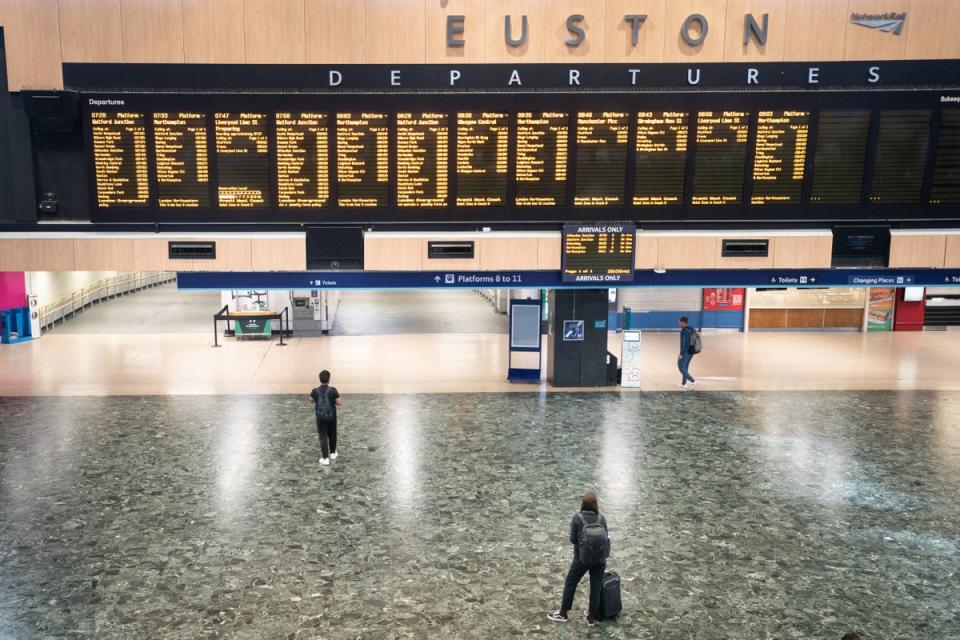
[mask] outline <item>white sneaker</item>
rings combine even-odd
[[[688,390],[692,390],[696,388],[697,387],[699,383],[698,381],[695,381],[689,385]]]
[[[331,461],[327,458],[320,458],[319,463],[324,466],[329,466]]]
[[[676,385],[678,387],[682,389],[687,389],[685,381],[684,383],[680,383]]]
[[[338,455],[336,452],[332,452],[330,455],[330,460],[334,460],[336,459]]]

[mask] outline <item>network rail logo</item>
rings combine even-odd
[[[907,13],[888,12],[880,14],[852,13],[850,19],[853,24],[871,29],[875,29],[896,35],[901,35],[906,19]]]

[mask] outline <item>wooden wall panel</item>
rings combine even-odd
[[[698,62],[718,62],[723,61],[726,19],[726,0],[670,0],[667,5],[667,31],[665,37],[664,62],[687,62],[694,59]],[[704,42],[696,47],[690,47],[681,36],[681,27],[688,16],[695,13],[701,13],[708,21],[708,33]]]
[[[120,0],[121,6],[123,62],[180,63],[184,62],[183,34],[181,6],[179,2],[148,0]]]
[[[413,237],[378,237],[369,234],[364,236],[364,270],[371,271],[419,271],[423,264],[425,249],[425,244],[421,238]]]
[[[134,241],[130,238],[79,238],[74,240],[75,262],[74,269],[78,271],[135,271],[134,250]]]
[[[749,329],[781,329],[786,327],[787,321],[787,311],[783,309],[751,309],[749,312]]]
[[[0,240],[0,271],[75,271],[75,256],[73,239],[62,239],[58,238],[46,239],[22,238]]]
[[[216,243],[216,258],[212,260],[192,260],[192,271],[252,271],[251,244],[253,240],[249,238],[232,238],[222,237],[214,239]]]
[[[944,265],[946,249],[946,236],[941,234],[929,233],[928,234],[908,235],[892,234],[891,239],[889,261],[889,268],[906,268],[910,267],[929,268],[942,268]]]
[[[824,328],[836,328],[855,329],[860,330],[863,326],[863,309],[829,309],[824,309],[823,324]]]
[[[305,0],[304,11],[306,46],[305,54],[307,63],[323,64],[334,63],[364,63],[365,21],[364,4],[358,0]]]
[[[909,0],[904,0],[901,5],[891,8],[889,0],[849,0],[845,18],[845,60],[890,60],[903,59],[906,51],[906,42],[909,37],[912,17],[909,8]],[[879,30],[856,25],[848,20],[852,13],[885,13],[900,8],[908,13],[902,34],[897,35]]]
[[[538,269],[545,270],[557,270],[561,269],[562,255],[562,241],[560,233],[552,237],[538,237]]]
[[[793,328],[804,329],[821,328],[824,326],[824,309],[786,309],[786,328]]]
[[[251,240],[251,268],[255,271],[303,271],[306,267],[306,245],[304,236],[286,238],[256,238]]]
[[[246,63],[305,63],[305,9],[304,0],[243,0],[243,12],[245,55]]]
[[[135,271],[175,271],[189,270],[193,261],[171,261],[168,257],[168,242],[179,238],[167,237],[160,238],[136,238],[133,242],[134,265]]]
[[[834,61],[843,59],[846,28],[849,19],[846,0],[784,0],[787,4],[785,30],[784,61]]]
[[[832,235],[824,235],[822,236],[810,236],[778,237],[772,238],[773,262],[773,268],[830,268],[832,261]]]
[[[716,267],[717,243],[715,237],[707,236],[661,236],[659,240],[658,257],[658,267],[666,269],[673,269],[702,268],[711,269]]]
[[[545,14],[545,0],[487,0],[485,40],[486,61],[492,63],[538,63],[544,60],[546,39],[549,37],[544,26]],[[514,38],[520,38],[522,15],[528,15],[528,38],[522,46],[512,47],[505,42],[505,15],[510,15]]]
[[[724,60],[730,62],[753,60],[775,62],[783,60],[786,34],[786,0],[727,0],[727,16],[725,28],[725,39]],[[752,14],[759,26],[763,28],[763,15],[768,14],[767,45],[760,45],[752,33],[747,45],[743,45],[743,40],[745,29],[745,18],[746,14]]]
[[[946,237],[946,242],[945,261],[944,266],[947,268],[960,268],[960,234],[951,234]]]
[[[4,26],[9,90],[16,91],[24,88],[33,89],[63,89],[58,5],[56,0],[0,0],[0,25]]]
[[[122,40],[120,0],[60,0],[59,7],[60,37],[64,62],[122,62]]]
[[[538,237],[528,237],[510,238],[505,237],[485,238],[479,240],[481,260],[480,265],[481,270],[509,270],[513,269],[526,270],[538,270]]]
[[[485,39],[484,34],[486,19],[486,0],[449,0],[446,4],[427,0],[425,12],[425,59],[428,64],[452,63],[459,62],[482,63],[485,58]],[[447,47],[447,16],[462,15],[465,19],[462,25],[464,32],[457,37],[465,42],[461,47]]]
[[[547,37],[544,56],[545,62],[562,62],[572,60],[581,60],[585,62],[604,62],[605,40],[606,5],[605,0],[551,0],[545,4],[545,22],[543,28]],[[585,33],[585,40],[577,47],[567,46],[564,42],[574,36],[566,28],[567,17],[574,14],[584,15],[584,19],[578,25]]]
[[[663,60],[665,39],[668,28],[666,17],[667,0],[607,0],[607,17],[605,21],[604,56],[606,62],[658,62]],[[638,32],[638,43],[636,47],[632,47],[631,38],[632,25],[622,17],[628,15],[647,15],[646,19]]]
[[[659,237],[638,233],[636,237],[635,250],[635,269],[654,269],[659,268]]]
[[[365,24],[364,53],[366,63],[375,64],[395,63],[402,64],[417,64],[425,62],[425,36],[426,32],[424,0],[364,0],[365,12]]]
[[[231,63],[236,64],[245,62],[243,11],[243,0],[181,0],[184,50],[184,58],[186,63]]]
[[[957,29],[960,24],[960,3],[956,0],[912,0],[908,20],[911,28],[901,37],[906,37],[905,58],[910,59],[921,59],[960,58],[960,38],[957,34]]]

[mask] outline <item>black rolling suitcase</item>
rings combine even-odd
[[[610,571],[606,571],[603,576],[599,607],[599,612],[602,620],[608,620],[615,619],[622,612],[620,581],[620,577],[616,572]]]

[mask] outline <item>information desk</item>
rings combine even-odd
[[[290,328],[289,315],[289,307],[279,312],[273,310],[257,311],[231,311],[226,305],[214,315],[214,347],[219,347],[218,338],[218,328],[217,323],[222,320],[228,323],[233,322],[234,335],[239,338],[250,336],[272,338],[272,330],[271,321],[275,319],[279,321],[280,327],[280,339],[279,346],[285,346],[283,340],[285,332],[289,335]]]

